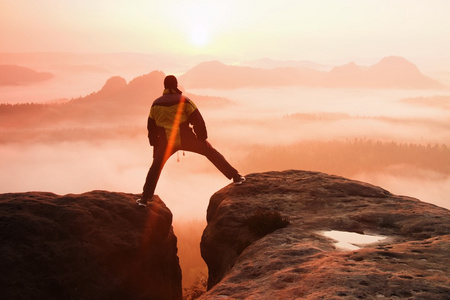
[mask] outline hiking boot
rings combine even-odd
[[[140,198],[136,200],[136,202],[139,206],[146,207],[147,205],[147,201],[145,201],[141,198]]]
[[[239,174],[234,177],[233,178],[233,182],[235,185],[239,185],[243,183],[246,180],[245,177],[244,177]]]

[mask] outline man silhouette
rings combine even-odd
[[[204,120],[198,109],[190,99],[182,95],[182,93],[178,88],[178,83],[175,76],[169,75],[164,80],[164,88],[163,95],[155,100],[151,107],[147,125],[149,142],[153,149],[153,162],[148,172],[143,190],[142,197],[136,201],[141,206],[145,207],[152,198],[163,167],[166,162],[172,154],[179,150],[184,150],[197,153],[206,156],[228,179],[232,179],[235,184],[242,184],[246,179],[237,172],[226,160],[207,140],[207,132]]]

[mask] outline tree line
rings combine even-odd
[[[398,142],[356,138],[354,139],[323,141],[303,141],[291,145],[275,146],[253,146],[240,164],[247,172],[257,172],[273,170],[298,169],[312,170],[349,176],[363,172],[384,172],[397,166],[405,166],[442,173],[446,175],[450,175],[450,148],[445,144],[428,144],[406,143]]]

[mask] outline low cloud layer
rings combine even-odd
[[[247,173],[295,168],[327,172],[362,180],[381,186],[392,192],[414,197],[446,207],[450,172],[444,167],[450,144],[450,112],[446,107],[446,98],[433,96],[434,91],[395,90],[326,90],[295,88],[280,89],[245,89],[230,91],[198,90],[190,97],[198,104],[207,124],[210,142],[242,173]],[[67,128],[51,127],[50,123],[43,129],[5,129],[1,131],[0,164],[0,192],[24,192],[34,190],[54,192],[59,194],[76,193],[99,189],[135,193],[140,193],[152,158],[152,150],[148,143],[145,131],[147,108],[136,118],[129,117],[133,124],[113,123],[107,126],[103,123],[77,124],[74,118]],[[167,163],[162,173],[156,192],[168,205],[176,218],[191,218],[204,219],[210,196],[219,189],[230,183],[206,158],[196,154],[179,152],[179,163],[176,154]],[[207,105],[209,97],[196,97],[195,93],[224,97],[230,101]],[[421,96],[420,101],[402,100]]]

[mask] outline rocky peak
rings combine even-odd
[[[157,196],[152,206],[145,209],[135,204],[136,195],[101,191],[93,191],[82,194],[72,194],[61,196],[52,193],[36,192],[8,194],[0,194],[0,233],[2,240],[0,247],[0,269],[4,271],[0,281],[0,293],[3,299],[147,299],[168,300],[181,299],[182,294],[181,281],[181,273],[177,253],[177,239],[173,232],[172,223],[172,213]]]
[[[126,88],[127,84],[126,80],[122,77],[118,76],[115,76],[108,79],[105,84],[102,88],[100,92],[105,93],[113,93],[119,90]]]
[[[208,208],[207,225],[202,238],[201,251],[209,269],[208,292],[201,298],[228,297],[232,299],[323,299],[347,298],[352,299],[388,299],[409,297],[413,299],[447,299],[450,292],[449,254],[450,246],[450,211],[409,197],[394,195],[384,189],[365,183],[321,173],[291,170],[282,172],[271,172],[248,175],[245,184],[238,186],[227,186],[213,195]],[[262,211],[270,211],[289,220],[290,224],[263,236],[250,229],[249,220]],[[363,237],[375,236],[378,241],[366,244],[362,241],[351,242],[358,247],[352,250],[338,247],[337,237],[330,238],[328,234],[337,232],[359,234]]]

